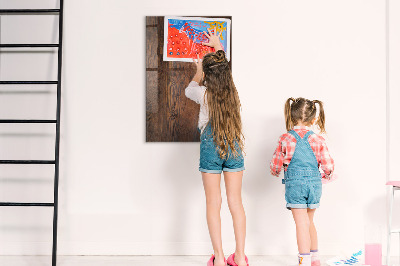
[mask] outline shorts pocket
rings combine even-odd
[[[222,168],[217,165],[221,164],[221,163],[217,156],[215,147],[213,143],[212,138],[211,140],[207,140],[201,141],[200,148],[200,168],[204,169],[213,170],[217,170],[215,169],[221,170]]]
[[[322,195],[322,183],[320,182],[313,184],[313,188],[314,196],[315,197],[314,201],[319,203],[320,199]]]
[[[297,204],[303,203],[302,201],[301,203],[302,195],[302,188],[303,186],[301,181],[294,180],[292,181],[286,181],[285,186],[285,198],[288,203]]]

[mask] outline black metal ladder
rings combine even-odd
[[[59,32],[58,37],[59,39],[57,44],[0,44],[0,48],[24,48],[28,47],[33,48],[40,48],[49,47],[58,48],[58,63],[57,80],[53,81],[0,81],[0,85],[5,84],[53,84],[57,86],[57,97],[56,120],[24,119],[0,119],[0,123],[24,123],[28,124],[35,123],[47,123],[56,125],[55,147],[54,153],[55,155],[54,160],[0,160],[0,164],[54,164],[54,195],[53,202],[38,202],[34,203],[16,202],[0,202],[0,206],[13,206],[36,207],[53,207],[53,222],[52,257],[52,266],[56,266],[57,258],[57,231],[58,209],[58,196],[59,174],[59,158],[60,136],[60,121],[61,99],[61,75],[62,65],[63,15],[63,0],[60,0],[59,9],[0,9],[0,14],[7,15],[17,14],[20,15],[32,15],[55,14],[59,16],[59,23],[58,28]]]

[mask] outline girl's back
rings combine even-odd
[[[244,253],[244,246],[246,231],[246,219],[241,199],[241,190],[244,165],[244,159],[242,153],[243,144],[242,135],[242,127],[240,113],[240,101],[232,77],[228,62],[219,41],[220,35],[213,33],[209,30],[210,35],[206,34],[209,39],[209,43],[202,43],[215,48],[216,52],[205,55],[202,62],[198,59],[196,64],[197,70],[192,81],[185,90],[186,96],[200,105],[200,110],[198,126],[201,132],[200,153],[200,161],[199,170],[201,171],[207,206],[207,221],[215,255],[212,255],[207,264],[209,266],[223,266],[227,264],[232,265],[248,266],[248,260]],[[222,171],[224,176],[229,208],[235,227],[236,250],[226,261],[222,247],[220,214],[221,206],[220,180]]]
[[[318,243],[317,234],[313,219],[316,210],[319,206],[322,193],[322,182],[321,177],[330,178],[333,172],[334,164],[333,160],[329,154],[324,138],[314,133],[310,127],[316,123],[319,127],[321,132],[325,132],[325,117],[322,102],[315,100],[313,101],[302,98],[294,99],[290,98],[286,101],[285,108],[285,116],[286,128],[288,132],[280,136],[277,147],[274,153],[270,166],[271,174],[278,177],[283,167],[284,169],[284,179],[282,180],[285,185],[285,192],[286,208],[292,212],[296,225],[296,232],[298,248],[298,266],[321,266],[318,256]],[[320,112],[317,120],[316,115],[317,111],[316,104],[320,105]],[[319,172],[321,167],[323,175]]]
[[[297,141],[295,136],[288,132],[282,135],[281,135],[278,141],[278,146],[275,151],[270,165],[271,173],[276,176],[278,176],[282,169],[282,167],[286,170],[290,163],[296,148]],[[323,172],[323,178],[329,178],[334,169],[334,162],[332,158],[329,153],[326,143],[325,139],[321,136],[317,134],[313,133],[308,136],[307,140],[317,160],[318,164]],[[304,136],[312,129],[306,126],[294,126],[293,129],[299,136],[300,138],[304,138]]]

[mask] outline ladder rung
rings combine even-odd
[[[55,164],[55,160],[0,160],[0,164]]]
[[[54,206],[54,203],[27,203],[11,202],[0,202],[0,206],[29,206],[52,207]]]
[[[57,81],[0,81],[0,84],[56,84],[59,82]]]
[[[0,14],[16,14],[23,13],[27,14],[44,13],[59,13],[60,11],[60,9],[0,9]]]
[[[27,119],[0,119],[0,123],[55,123],[58,121],[56,120],[45,120]]]
[[[0,44],[0,48],[21,48],[26,47],[37,48],[54,47],[59,47],[59,45],[57,44]]]

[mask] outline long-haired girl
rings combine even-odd
[[[297,243],[299,252],[298,256],[299,260],[298,265],[307,266],[319,266],[317,232],[313,220],[314,215],[316,210],[319,206],[322,189],[321,178],[330,179],[332,176],[334,168],[334,162],[329,153],[324,138],[314,133],[310,128],[313,124],[317,124],[321,132],[325,132],[325,116],[322,102],[318,100],[310,100],[302,98],[290,98],[286,100],[285,109],[285,119],[287,132],[279,138],[279,142],[270,165],[272,175],[278,176],[283,166],[284,170],[284,177],[286,206],[292,213],[296,226]],[[320,109],[317,121],[316,116],[317,112],[317,104]],[[323,173],[321,176],[320,169],[321,168]]]
[[[193,79],[185,90],[186,96],[200,105],[198,127],[201,132],[200,157],[200,163],[199,170],[201,170],[206,199],[207,222],[214,253],[208,262],[208,266],[218,266],[231,265],[248,266],[248,260],[244,253],[246,229],[246,219],[241,196],[242,181],[244,166],[244,161],[242,153],[243,143],[242,126],[240,112],[240,103],[238,95],[226,57],[219,40],[220,34],[209,30],[205,35],[209,38],[209,42],[203,44],[214,48],[216,52],[205,55],[202,61],[198,59],[196,63],[197,71]],[[224,175],[228,204],[232,216],[236,243],[236,251],[225,260],[224,253],[222,247],[220,210],[221,206],[221,197],[220,182],[222,171]]]

